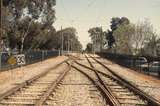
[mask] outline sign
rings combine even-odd
[[[20,55],[16,55],[17,64],[19,65],[23,65],[26,64],[25,57],[25,55],[23,54],[18,54]]]
[[[11,65],[15,65],[17,62],[17,60],[15,56],[10,56],[7,62]]]

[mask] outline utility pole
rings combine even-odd
[[[3,47],[2,42],[2,7],[3,3],[2,5],[3,0],[1,0],[0,9],[1,7],[0,14],[0,29],[1,27],[0,35],[0,48],[1,46],[0,53],[0,70],[2,66],[1,63],[2,58],[1,60],[2,55],[1,50],[2,52],[2,45]]]
[[[70,46],[70,50],[72,53],[73,49],[72,47],[73,43],[72,45],[73,42],[71,37],[70,43],[71,41]]]
[[[93,54],[95,54],[95,41],[96,43],[95,38],[96,38],[94,34],[93,46]]]
[[[63,36],[62,27],[61,25],[61,34],[62,38],[61,45],[61,53],[63,56],[63,38],[64,40]]]
[[[100,36],[102,36],[99,38],[101,38],[100,51],[101,52],[102,52],[104,44],[104,35],[103,28]],[[101,27],[102,29],[102,26]]]
[[[2,49],[2,45],[3,47],[2,42],[2,7],[3,3],[2,5],[3,0],[1,0],[0,9],[1,7],[0,14],[0,29],[1,27],[0,36],[0,48],[1,46],[0,52]]]
[[[68,54],[69,52],[69,45],[70,47],[69,40],[69,34],[68,37]]]

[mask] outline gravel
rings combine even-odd
[[[136,71],[124,67],[114,63],[106,59],[100,58],[98,59],[102,62],[106,64],[105,65],[111,69],[119,75],[125,79],[126,79],[137,86],[139,88],[156,99],[159,101],[160,101],[160,80],[154,77],[146,75],[142,73],[140,73]],[[99,57],[100,56],[94,55],[95,57]]]
[[[59,56],[54,58],[53,58],[45,60],[46,61],[36,63],[34,64],[28,65],[21,68],[18,68],[2,72],[0,72],[0,94],[2,94],[12,88],[16,86],[16,84],[23,82],[26,80],[27,80],[31,78],[36,75],[41,74],[39,73],[43,72],[59,63],[68,58],[64,56]]]
[[[63,81],[52,95],[52,96],[48,97],[51,98],[47,101],[46,102],[47,105],[62,106],[104,106],[104,103],[103,98],[100,93],[94,85],[82,74],[76,70],[74,69],[72,69],[68,74]]]

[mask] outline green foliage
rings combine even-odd
[[[3,21],[1,26],[1,30],[0,31],[4,34],[1,36],[5,36],[6,41],[5,44],[9,44],[7,46],[12,49],[17,48],[22,50],[25,49],[38,49],[42,48],[45,49],[44,45],[46,44],[46,43],[51,37],[55,32],[55,30],[53,26],[51,25],[54,23],[55,19],[55,11],[53,7],[55,6],[56,1],[54,0],[3,0],[2,10],[3,14],[2,14],[1,18],[3,18]]]
[[[90,28],[88,31],[88,32],[90,35],[88,36],[90,36],[92,41],[95,41],[93,40],[98,41],[100,40],[99,37],[102,36],[103,31],[102,28],[103,27],[92,27],[94,28]]]
[[[104,33],[102,27],[92,27],[94,28],[90,28],[88,31],[88,32],[90,35],[88,36],[90,36],[93,43],[94,49],[95,51],[97,48],[97,51],[103,50],[102,49],[104,45]],[[98,45],[99,45],[99,46],[98,47]]]
[[[105,33],[106,41],[107,39],[107,44],[109,48],[113,48],[112,47],[115,42],[115,39],[113,35],[113,32],[109,30]]]
[[[120,18],[118,17],[113,17],[111,20],[111,27],[112,31],[116,30],[120,25],[125,24],[129,24],[130,23],[128,18],[124,17]]]
[[[133,52],[132,48],[133,49],[132,45],[133,46],[132,36],[134,33],[134,29],[135,31],[134,26],[135,25],[127,24],[123,24],[119,26],[113,33],[113,35],[115,39],[115,45],[114,49],[116,49],[116,52],[119,53],[128,54],[132,54]]]
[[[68,49],[72,51],[81,51],[82,47],[81,43],[78,41],[78,37],[76,35],[77,33],[75,28],[71,27],[67,28],[66,28],[62,30],[57,32],[57,35],[60,37],[57,43],[59,43],[59,45],[61,45],[62,37],[63,35],[63,45],[64,43],[63,48],[64,50],[68,50]]]
[[[142,54],[144,55],[153,56],[160,56],[160,38],[159,40],[158,35],[154,34],[153,35],[149,40],[148,43],[145,44],[142,50]]]
[[[110,24],[111,31],[109,30],[107,31],[106,36],[107,43],[109,48],[113,48],[112,47],[115,42],[115,39],[113,35],[114,31],[118,29],[121,25],[126,25],[130,23],[129,19],[125,17],[119,18],[121,17],[113,17],[111,20],[111,26]]]
[[[56,31],[52,24],[54,23],[55,19],[55,11],[54,7],[56,4],[56,0],[3,0],[2,11],[3,12],[1,17],[3,21],[1,25],[0,31],[2,32],[6,40],[5,41],[6,46],[7,46],[11,49],[17,48],[18,49],[22,51],[24,50],[39,49],[61,49],[62,34],[63,34],[64,40],[64,49],[66,50],[70,49],[71,50],[81,50],[82,46],[78,40],[78,38],[76,35],[77,33],[75,28],[68,28],[64,29],[61,31]]]
[[[121,54],[126,54],[143,55],[156,55],[157,47],[157,38],[156,34],[153,30],[153,28],[149,21],[148,20],[142,21],[136,24],[134,24],[130,23],[128,19],[123,17],[121,18],[115,17],[117,18],[112,18],[111,25],[111,26],[112,31],[108,31],[106,35],[106,38],[108,42],[108,46],[110,47],[113,46],[112,47],[110,51],[115,52]],[[110,42],[113,40],[113,41],[111,44]],[[113,45],[114,42],[114,46],[111,45]]]
[[[92,43],[88,43],[85,50],[86,52],[91,53],[93,48],[93,44]]]

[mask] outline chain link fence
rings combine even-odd
[[[103,57],[108,59],[120,65],[124,66],[128,68],[132,68],[131,69],[139,71],[150,74],[151,73],[155,73],[159,75],[160,77],[160,57],[143,56],[139,56],[129,55],[119,54],[111,53],[104,52],[102,53],[96,53]]]
[[[22,53],[21,54],[24,54],[25,58],[25,65],[26,65],[42,61],[49,58],[58,56],[59,54],[60,56],[60,52],[56,50],[52,50],[54,51],[25,51]],[[18,52],[10,52],[12,53],[4,52],[0,52],[0,71],[2,71],[12,69],[20,66],[17,64],[11,65],[9,62],[9,60],[12,56],[17,57],[15,56],[19,54]]]

